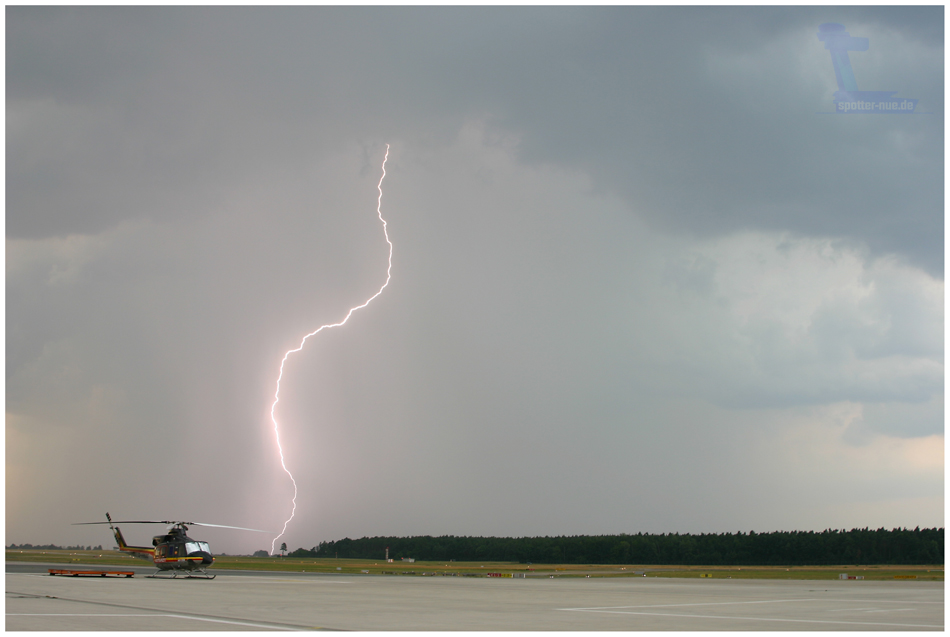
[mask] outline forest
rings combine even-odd
[[[944,564],[944,528],[918,529],[867,529],[808,531],[743,532],[715,534],[630,534],[587,536],[525,537],[516,538],[447,536],[377,537],[322,542],[308,550],[301,548],[289,554],[294,557],[323,557],[383,559],[388,546],[390,559],[410,558],[429,561],[501,561],[525,563],[711,565],[779,565],[792,566],[896,564]]]

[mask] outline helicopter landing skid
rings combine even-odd
[[[178,579],[181,572],[181,579],[200,579],[211,580],[215,578],[217,574],[208,574],[205,569],[195,569],[192,571],[180,571],[176,569],[168,569],[164,570],[160,569],[155,574],[146,576],[147,578],[166,579]],[[166,573],[170,573],[170,575],[166,575]]]

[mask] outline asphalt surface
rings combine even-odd
[[[132,578],[48,576],[47,569],[68,566],[6,563],[6,630],[81,630],[389,630],[653,630],[657,631],[740,630],[897,630],[944,630],[944,584],[931,582],[874,581],[705,580],[653,578],[580,578],[522,579],[274,573],[219,571],[215,580],[155,579],[144,577],[155,569],[144,567]]]

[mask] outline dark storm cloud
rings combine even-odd
[[[333,143],[346,134],[397,133],[425,121],[435,135],[451,131],[463,117],[477,115],[523,131],[522,156],[529,161],[554,162],[594,171],[597,185],[622,194],[657,226],[702,235],[752,228],[854,237],[867,242],[876,253],[895,252],[935,273],[942,271],[942,8],[651,8],[647,7],[557,8],[438,7],[418,8],[71,8],[8,8],[8,94],[15,118],[30,119],[21,109],[52,108],[62,129],[49,132],[67,138],[48,141],[67,150],[56,162],[23,162],[16,128],[8,133],[9,204],[33,211],[8,220],[12,236],[40,236],[107,226],[134,208],[162,215],[180,214],[215,197],[222,182],[298,160],[309,146]],[[871,39],[870,52],[851,54],[861,88],[899,90],[899,96],[916,97],[935,116],[845,118],[816,115],[830,109],[834,87],[830,58],[816,36],[818,23],[836,20]],[[82,123],[95,142],[71,149],[68,130]],[[69,194],[51,195],[47,186],[69,174]],[[108,183],[80,168],[91,164],[103,167]],[[109,102],[110,109],[93,113],[81,107]]]
[[[606,9],[588,14],[579,38],[558,34],[529,45],[536,68],[500,64],[504,58],[523,59],[519,52],[500,51],[489,64],[474,61],[467,76],[481,77],[475,68],[502,69],[504,90],[498,93],[507,121],[534,134],[525,135],[525,156],[538,161],[562,161],[588,167],[605,187],[623,193],[634,207],[663,227],[705,235],[745,228],[788,229],[804,233],[856,237],[869,243],[876,252],[897,252],[934,273],[942,272],[942,106],[942,44],[933,37],[934,23],[941,23],[941,8],[893,25],[883,16],[870,22],[866,11],[759,9],[644,10]],[[934,53],[874,76],[905,96],[920,97],[936,115],[855,122],[815,114],[831,109],[831,61],[816,36],[818,23],[833,20],[880,29],[871,34],[871,48],[885,46],[875,34],[903,28],[906,42],[923,44]],[[730,55],[749,60],[766,57],[764,69],[754,63],[725,74],[715,62]],[[491,93],[495,77],[484,80],[485,93]],[[810,66],[802,63],[803,53],[814,52]],[[886,52],[904,60],[902,49]],[[896,140],[911,139],[910,148]],[[928,35],[918,39],[917,27]]]

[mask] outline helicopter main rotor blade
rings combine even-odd
[[[140,520],[136,521],[118,521],[114,520],[106,522],[72,523],[75,525],[110,524],[114,525],[119,524],[157,524],[174,525],[199,526],[223,528],[269,533],[274,533],[270,531],[223,525],[182,521],[144,521]]]
[[[80,525],[103,524],[133,524],[131,523],[140,524],[170,524],[174,522],[162,521],[108,521],[106,522],[99,522],[77,523],[73,523],[73,525]]]
[[[196,522],[192,523],[186,523],[190,525],[211,527],[224,528],[240,530],[254,531],[256,532],[273,533],[270,531],[253,529],[242,527],[231,526],[214,524],[206,523],[199,523]]]

